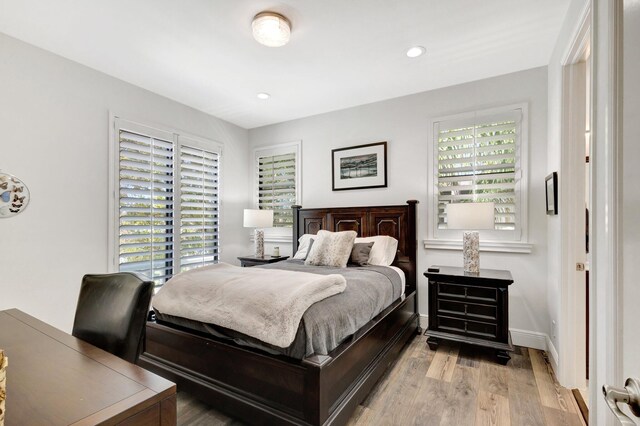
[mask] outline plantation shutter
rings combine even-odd
[[[180,270],[183,271],[218,262],[219,203],[219,154],[214,152],[192,147],[181,145],[180,166]]]
[[[515,230],[518,213],[517,185],[520,175],[518,153],[519,153],[521,110],[517,109],[499,114],[488,116],[477,115],[471,118],[443,121],[436,123],[437,155],[438,229],[446,229],[446,217],[445,208],[448,203],[475,202],[495,202],[495,230]]]
[[[291,208],[296,202],[296,165],[297,157],[296,152],[289,152],[284,154],[265,156],[258,156],[257,160],[258,174],[258,209],[274,210],[274,227],[292,227],[293,223],[293,216]]]
[[[174,145],[171,134],[167,133],[165,139],[154,137],[147,134],[118,129],[119,160],[119,270],[140,273],[153,280],[157,285],[161,285],[173,274],[174,184],[173,166],[174,160]]]

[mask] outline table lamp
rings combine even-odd
[[[494,202],[488,203],[449,203],[446,207],[446,213],[448,229],[458,229],[465,230],[463,238],[464,271],[475,274],[479,273],[479,230],[495,228],[495,223]]]
[[[262,228],[273,227],[273,210],[244,209],[244,228],[255,228],[254,233],[255,256],[259,258],[264,258],[264,232]]]

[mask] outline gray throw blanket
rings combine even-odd
[[[346,268],[305,265],[302,261],[291,260],[257,267],[261,269],[285,269],[291,271],[304,271],[316,274],[341,274],[347,281],[347,287],[343,292],[316,303],[305,312],[293,345],[284,351],[274,350],[296,358],[302,358],[313,354],[326,355],[376,316],[402,295],[402,281],[394,270],[381,266],[348,267]]]
[[[345,278],[337,274],[314,274],[309,271],[263,270],[252,268],[242,268],[222,263],[199,268],[178,274],[168,281],[155,296],[153,300],[153,307],[163,313],[176,316],[213,324],[243,333],[272,345],[283,348],[288,347],[293,342],[301,319],[306,310],[315,303],[345,290],[346,284]]]

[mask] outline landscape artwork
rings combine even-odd
[[[370,144],[347,147],[332,150],[332,159],[333,183],[332,188],[334,191],[355,189],[378,188],[387,187],[387,174],[386,170],[387,160],[387,142],[379,142]]]
[[[363,155],[348,157],[344,157],[340,159],[340,179],[348,179],[364,177],[377,176],[377,154],[367,154]]]

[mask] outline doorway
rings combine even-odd
[[[583,413],[584,419],[588,419],[589,394],[588,389],[589,349],[589,321],[590,269],[588,239],[590,235],[591,189],[591,163],[587,161],[591,148],[592,97],[591,92],[591,13],[589,9],[584,16],[572,44],[563,61],[563,73],[562,134],[559,212],[562,232],[561,239],[561,328],[560,381],[565,386],[576,390],[574,394]]]

